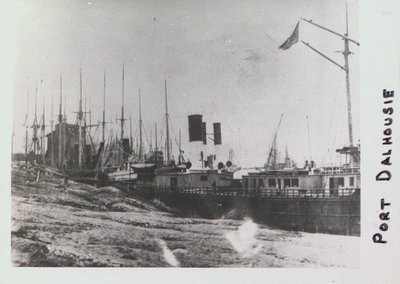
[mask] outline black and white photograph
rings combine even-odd
[[[385,185],[396,179],[388,146],[393,146],[389,131],[394,99],[399,84],[383,86],[377,95],[380,99],[376,122],[380,126],[377,152],[380,168],[365,178],[361,163],[370,147],[364,145],[368,123],[361,115],[362,97],[361,78],[364,41],[360,28],[363,0],[252,0],[248,1],[106,0],[13,0],[19,21],[16,26],[9,129],[4,135],[10,137],[9,166],[9,227],[2,231],[9,236],[10,268],[98,268],[163,268],[169,268],[178,273],[186,268],[240,268],[251,272],[255,268],[283,270],[289,268],[348,269],[358,271],[364,267],[365,243],[384,247],[388,234],[396,231],[387,211],[395,206],[395,200],[376,199],[373,211],[376,233],[364,237],[367,219],[363,219],[364,184],[372,181]]]

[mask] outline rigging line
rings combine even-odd
[[[139,132],[139,127],[137,126],[134,132],[134,136],[133,137],[134,139],[132,140],[137,141],[138,140]]]
[[[336,145],[336,142],[338,131],[339,126],[343,124],[344,116],[339,114],[341,119],[340,122],[336,123],[335,128],[334,134],[333,145]],[[338,110],[339,108],[341,109],[343,108],[345,103],[344,101],[344,97],[342,96],[340,96],[338,104]]]
[[[329,128],[327,129],[332,129],[333,127],[333,122],[336,111],[337,99],[338,97],[342,97],[341,96],[337,96],[339,89],[339,85],[337,82],[336,87],[334,98],[334,102],[333,104],[332,113],[329,122],[328,126]],[[332,139],[332,132],[329,138],[328,145],[332,145],[330,144],[334,142],[330,139]],[[338,83],[339,79],[339,78],[336,78],[336,80]]]
[[[142,128],[144,132],[146,139],[148,147],[149,145],[150,147],[149,139],[145,128],[143,124],[142,123]]]
[[[121,145],[120,144],[119,142],[117,145],[116,143],[117,150],[121,151],[121,152],[129,155],[129,153],[125,151]]]
[[[165,125],[163,122],[161,125],[162,126],[158,128],[159,134],[160,132],[159,137],[160,139],[158,141],[163,141],[163,137],[164,133]],[[159,144],[161,148],[163,144],[163,143],[161,142]]]
[[[174,129],[174,127],[171,119],[169,119],[170,121],[172,131],[175,142],[177,147],[178,147],[179,151],[181,151],[181,149],[179,149],[179,143],[178,143]]]
[[[87,128],[90,128],[91,127],[87,127],[87,126],[86,123],[86,118],[83,118],[84,122],[84,123],[86,126],[84,127],[85,129],[85,133],[89,138],[92,148],[96,148],[95,147],[93,140],[91,136],[91,134],[88,130],[87,132]]]
[[[160,131],[160,133],[161,139],[158,141],[163,141],[163,136],[164,138],[163,134],[164,136],[164,126],[163,126]],[[163,147],[162,144],[164,143],[160,143],[160,147],[162,148]]]
[[[358,47],[360,44],[358,42],[348,37],[347,34],[345,35],[340,34],[334,31],[324,27],[315,23],[311,20],[308,20],[304,18],[299,18],[302,20],[310,24],[322,29],[331,33],[342,38],[342,39],[347,40],[357,45]],[[346,10],[346,17],[347,15],[347,8]]]

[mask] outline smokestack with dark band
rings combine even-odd
[[[190,115],[188,116],[189,126],[189,142],[199,141],[203,141],[202,128],[202,115]]]
[[[222,144],[221,131],[221,123],[213,123],[214,140],[214,145],[220,145]]]
[[[203,144],[205,144],[206,146],[207,142],[207,137],[206,126],[206,122],[202,122],[202,136]]]

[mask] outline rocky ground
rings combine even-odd
[[[358,267],[360,238],[354,237],[284,231],[253,223],[250,219],[236,220],[215,220],[184,218],[179,218],[174,215],[174,211],[157,200],[147,201],[132,197],[113,187],[98,188],[70,181],[64,187],[62,179],[51,175],[43,175],[37,183],[34,168],[27,168],[22,164],[14,164],[12,171],[12,262],[16,266],[118,267],[353,267]]]

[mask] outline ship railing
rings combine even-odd
[[[316,189],[296,188],[298,189],[290,188],[284,189],[243,189],[243,196],[257,196],[263,198],[272,198],[270,197],[279,198],[301,198],[305,197],[310,198],[333,198],[351,196],[360,196],[360,188],[350,188],[320,189]]]
[[[323,170],[324,174],[359,174],[360,172],[360,168],[358,167],[323,167]]]
[[[142,185],[137,185],[135,189],[141,191],[149,191],[159,193],[174,193],[179,194],[202,195],[227,196],[249,197],[268,198],[333,198],[353,196],[355,197],[360,196],[360,188],[345,188],[323,189],[296,188],[274,189],[268,188],[270,189],[238,188],[227,188],[209,187],[177,186],[173,187],[169,186],[160,186],[158,187]]]

